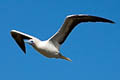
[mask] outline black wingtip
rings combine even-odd
[[[22,49],[24,53],[25,55],[26,53],[26,49],[25,48],[23,49],[22,47]]]
[[[111,23],[114,24],[116,23],[112,21]]]
[[[115,22],[109,19],[108,19],[101,17],[93,16],[87,15],[94,18],[93,22],[95,20],[97,22],[103,22],[115,24]]]
[[[107,22],[114,24],[115,24],[115,22],[110,20],[107,20]]]
[[[24,51],[25,56],[26,55],[26,51]]]

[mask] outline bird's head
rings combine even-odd
[[[33,39],[32,39],[25,41],[25,42],[31,45],[34,45],[35,44],[35,40]]]
[[[35,39],[30,39],[26,41],[25,42],[33,46],[33,47],[36,46],[37,46],[37,44],[41,41],[39,39],[33,38]]]

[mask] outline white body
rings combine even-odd
[[[33,45],[33,48],[37,50],[38,52],[47,57],[52,58],[57,58],[61,57],[57,54],[59,54],[59,50],[52,44],[53,43],[48,40],[44,41],[39,41],[38,44]]]

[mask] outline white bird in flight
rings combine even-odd
[[[74,27],[80,23],[85,22],[101,22],[114,23],[113,21],[103,18],[95,16],[87,15],[81,14],[83,15],[71,15],[67,16],[63,24],[59,30],[50,38],[48,40],[42,41],[37,38],[32,36],[19,31],[13,30],[11,30],[11,34],[14,39],[19,46],[24,52],[25,54],[26,52],[25,43],[27,43],[31,45],[32,45],[33,48],[43,55],[49,58],[57,58],[64,59],[69,61],[73,61],[71,59],[64,56],[60,53],[60,46],[63,44],[67,37],[73,29]],[[23,41],[26,40],[28,41]]]

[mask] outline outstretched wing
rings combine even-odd
[[[49,40],[53,42],[54,44],[54,42],[60,45],[64,42],[69,34],[76,25],[83,22],[101,22],[114,23],[113,21],[103,18],[95,16],[87,15],[69,15],[71,16],[67,16],[64,23],[61,27]]]
[[[19,46],[24,52],[25,53],[26,53],[25,42],[24,44],[24,39],[29,39],[27,40],[34,38],[34,37],[29,35],[15,30],[11,30],[10,34],[11,32],[11,35]]]

